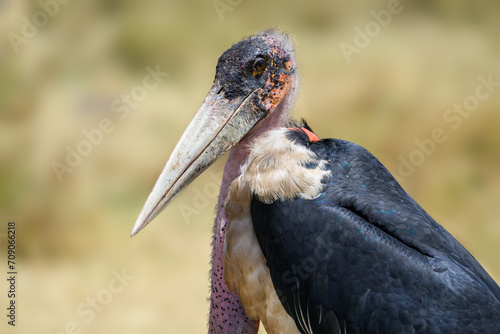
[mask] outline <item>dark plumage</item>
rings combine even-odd
[[[334,329],[339,327],[348,332],[358,333],[500,333],[500,290],[498,286],[466,249],[432,218],[406,193],[378,159],[362,147],[344,140],[330,139],[310,142],[305,134],[290,130],[288,137],[302,144],[316,154],[319,160],[326,160],[332,177],[324,180],[325,187],[320,196],[312,200],[277,201],[271,204],[264,204],[253,198],[251,212],[255,232],[271,273],[273,283],[287,312],[292,316],[300,330],[301,317],[297,315],[296,307],[302,308],[302,313],[310,315],[313,333],[337,333]]]

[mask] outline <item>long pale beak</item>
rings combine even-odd
[[[132,237],[140,231],[150,222],[191,182],[247,134],[255,124],[265,117],[265,112],[253,107],[251,102],[258,90],[252,91],[249,95],[230,99],[224,97],[224,92],[215,82],[194,118],[190,123],[173,151],[146,202],[133,228],[131,235]]]

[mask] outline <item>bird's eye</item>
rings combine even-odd
[[[267,62],[265,58],[263,57],[257,57],[254,61],[252,68],[253,72],[253,75],[255,75],[263,73],[266,68],[267,64]]]

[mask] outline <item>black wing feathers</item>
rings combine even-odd
[[[326,181],[323,193],[316,199],[277,202],[267,205],[253,199],[251,211],[254,228],[269,268],[274,285],[286,310],[294,319],[302,333],[366,333],[475,333],[500,333],[500,290],[497,285],[465,248],[427,214],[403,189],[379,161],[362,147],[345,141],[329,139],[306,144],[321,160],[328,160],[332,177]],[[297,131],[297,140],[304,140]]]

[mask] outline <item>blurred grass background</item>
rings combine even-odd
[[[404,188],[441,224],[463,243],[496,280],[500,281],[500,225],[497,210],[500,206],[500,92],[496,91],[454,132],[443,120],[445,110],[475,92],[480,74],[500,80],[499,3],[485,0],[477,1],[425,0],[400,2],[404,9],[348,65],[339,47],[340,42],[353,43],[354,29],[373,20],[369,12],[387,8],[388,0],[311,2],[293,1],[243,1],[235,6],[220,0],[232,9],[219,16],[212,1],[72,1],[60,5],[58,13],[15,53],[7,35],[10,31],[20,35],[24,17],[31,18],[42,9],[37,1],[1,0],[0,5],[0,217],[0,233],[5,233],[8,220],[18,222],[18,322],[15,328],[6,325],[5,315],[0,325],[1,333],[62,333],[71,321],[84,333],[206,333],[210,247],[215,191],[224,161],[220,161],[197,180],[145,230],[132,240],[128,236],[141,207],[175,144],[210,88],[218,56],[239,39],[268,27],[277,27],[294,35],[302,80],[295,108],[297,117],[305,117],[320,137],[335,137],[357,142],[375,154],[393,173],[397,173],[400,155],[407,158],[416,147],[413,140],[428,138],[434,128],[445,128],[448,138],[409,178],[399,178]],[[110,118],[115,126],[72,173],[65,173],[60,183],[50,165],[55,161],[64,163],[67,145],[73,148],[84,138],[82,131],[96,128],[104,117]],[[111,110],[111,102],[141,83],[148,67],[158,66],[170,74],[122,121]],[[122,267],[135,278],[88,322],[77,313],[78,306],[99,294]],[[0,268],[7,272],[5,234],[1,234]],[[7,286],[3,278],[0,283],[1,307],[5,311]]]

